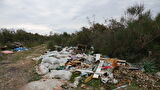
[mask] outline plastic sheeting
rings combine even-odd
[[[27,48],[23,47],[18,47],[20,48],[15,48],[12,50],[16,51],[20,51],[29,50]]]
[[[52,71],[44,76],[44,78],[50,79],[55,78],[61,79],[64,80],[70,80],[72,73],[70,71],[62,70],[52,70]]]

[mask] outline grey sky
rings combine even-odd
[[[63,31],[69,32],[73,32],[80,29],[83,26],[87,26],[88,24],[86,17],[91,17],[95,14],[95,20],[98,22],[103,22],[105,17],[106,19],[112,18],[118,18],[123,15],[124,12],[126,8],[132,5],[139,4],[144,4],[147,9],[151,9],[151,11],[155,16],[159,11],[160,13],[160,0],[0,0],[0,12],[1,10],[0,19],[0,27],[3,28],[15,28],[15,29],[19,28],[24,29],[29,32],[37,33],[42,34],[48,34],[50,31],[55,32],[65,32]]]

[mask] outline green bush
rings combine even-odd
[[[46,36],[40,35],[36,33],[36,34],[25,32],[27,31],[21,30],[15,30],[15,31],[8,29],[1,28],[0,31],[0,42],[1,46],[7,45],[9,48],[12,48],[12,43],[16,42],[20,42],[21,43],[25,45],[23,46],[31,47],[42,44],[42,43],[46,42],[46,41],[48,38],[48,36]]]
[[[156,63],[153,61],[145,60],[143,63],[143,67],[145,71],[145,72],[152,73],[157,71]]]
[[[55,43],[53,41],[49,41],[47,44],[47,49],[50,49],[48,50],[54,51],[55,49]]]

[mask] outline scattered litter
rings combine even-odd
[[[80,71],[82,73],[95,73],[93,71],[89,70],[84,70],[78,69],[74,71]]]
[[[74,87],[77,87],[79,83],[79,81],[81,78],[81,76],[77,76],[79,77],[76,77],[74,83],[73,82]]]
[[[66,48],[61,48],[61,50],[53,51],[48,51],[43,55],[39,57],[33,58],[33,60],[37,60],[35,61],[41,60],[40,64],[37,66],[37,70],[36,70],[38,74],[42,75],[43,79],[52,80],[56,80],[61,83],[61,80],[68,81],[69,84],[67,84],[63,85],[64,88],[68,88],[70,87],[77,88],[80,83],[80,87],[85,89],[87,84],[88,83],[97,79],[102,83],[105,85],[111,84],[116,86],[116,89],[113,90],[118,90],[126,87],[131,84],[132,81],[136,81],[138,85],[141,85],[140,87],[144,87],[148,88],[153,87],[150,89],[156,88],[155,83],[159,80],[157,80],[152,77],[148,75],[143,73],[139,68],[133,66],[125,60],[121,60],[116,58],[111,58],[104,56],[100,54],[88,55],[82,52],[85,52],[85,47],[64,47]],[[78,76],[74,76],[73,82],[69,82],[69,80],[73,78],[71,73],[78,72]],[[149,86],[143,86],[142,83],[145,85],[147,84]]]
[[[111,69],[113,67],[109,66],[106,66],[102,67],[102,69]]]
[[[125,85],[118,87],[115,89],[112,90],[122,90],[122,88],[124,88],[128,86],[129,85]]]
[[[23,47],[19,47],[17,48],[12,49],[15,51],[22,51],[29,50],[27,48]]]
[[[13,54],[15,52],[11,51],[5,50],[7,51],[1,51],[1,53],[6,54]]]
[[[86,83],[92,80],[93,76],[92,74],[91,76],[87,77],[84,82],[85,83]]]
[[[109,79],[110,78],[101,77],[101,81],[104,83],[107,83]]]
[[[100,61],[100,62],[94,75],[93,74],[93,78],[98,78],[99,76],[100,71],[101,73],[101,68],[104,62],[105,61]]]
[[[138,68],[134,67],[130,67],[127,69],[132,70],[141,70]]]

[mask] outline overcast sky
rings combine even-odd
[[[160,0],[0,0],[0,13],[1,11],[0,18],[0,28],[15,28],[15,29],[19,28],[24,29],[29,32],[37,33],[42,34],[49,34],[50,31],[60,33],[65,31],[70,33],[79,30],[83,26],[87,26],[88,24],[86,17],[91,17],[89,18],[93,19],[92,16],[95,15],[95,20],[100,23],[104,22],[104,17],[105,19],[114,18],[118,18],[122,16],[123,15],[126,8],[132,5],[132,6],[136,4],[144,4],[147,9],[151,9],[151,11],[155,16],[159,11],[160,13]]]

